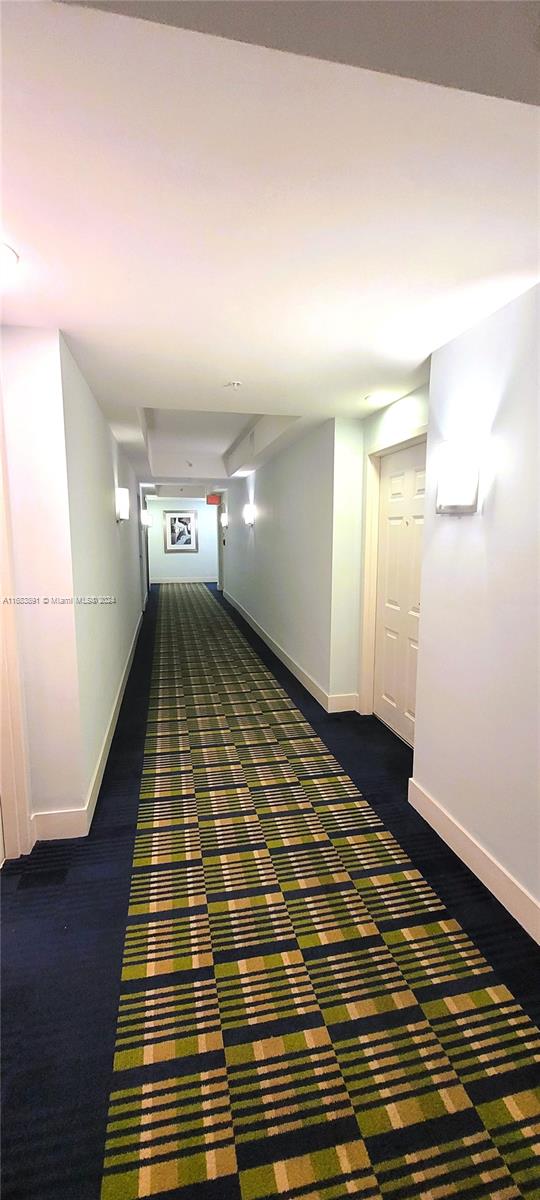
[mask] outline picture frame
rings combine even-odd
[[[198,553],[198,531],[197,512],[193,510],[171,510],[163,512],[164,538],[164,553]]]

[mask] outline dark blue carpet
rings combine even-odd
[[[366,717],[353,713],[328,714],[278,659],[235,609],[223,597],[215,585],[209,584],[211,591],[313,727],[408,854],[414,864],[447,906],[536,1024],[540,1024],[540,949],[487,890],[407,802],[408,782],[412,772],[413,752],[374,716]]]
[[[106,1117],[112,1081],[112,1060],[153,647],[158,589],[152,588],[90,835],[85,839],[37,845],[28,857],[6,865],[2,871],[3,919],[3,1200],[97,1200],[100,1190]],[[413,753],[376,719],[351,714],[327,715],[212,585],[212,592],[382,818],[418,867],[532,1018],[540,1022],[540,954],[537,947],[406,802]]]
[[[37,844],[29,856],[6,864],[2,870],[3,1113],[2,1200],[94,1200],[100,1193],[107,1109],[112,1080],[112,1060],[141,771],[157,608],[158,590],[151,590],[89,837]]]

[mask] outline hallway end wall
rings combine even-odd
[[[207,505],[206,500],[194,499],[181,500],[177,497],[172,498],[147,496],[147,505],[152,517],[152,524],[148,529],[149,583],[188,582],[218,582],[217,506]],[[195,511],[197,515],[198,539],[198,552],[164,552],[164,512],[177,510]]]
[[[539,641],[539,529],[538,482],[540,475],[538,427],[540,288],[535,288],[432,355],[425,528],[421,599],[421,631],[418,668],[416,742],[410,796],[412,803],[527,929],[540,940],[540,900]],[[481,513],[460,518],[436,514],[437,459],[441,442],[449,440],[477,448],[484,499]]]

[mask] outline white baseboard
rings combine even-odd
[[[328,702],[325,709],[330,713],[349,711],[358,711],[359,703],[359,697],[357,693],[346,694],[330,693],[327,698]]]
[[[202,584],[213,583],[218,583],[217,577],[210,577],[206,576],[183,578],[173,578],[151,579],[151,584],[177,584],[198,583]]]
[[[30,821],[34,842],[41,841],[61,840],[79,837],[88,835],[89,829],[88,813],[86,808],[58,810],[47,812],[39,812],[31,815]]]
[[[446,843],[483,883],[536,942],[540,943],[540,904],[473,836],[412,778],[409,781],[409,801]]]
[[[240,614],[244,619],[280,660],[328,713],[355,710],[358,704],[358,694],[329,694],[265,631],[251,615],[231,594],[224,590],[222,595]]]
[[[94,773],[85,803],[81,808],[34,813],[30,819],[35,840],[55,840],[86,836],[89,832],[118,717],[142,622],[142,612],[137,624],[121,678]]]

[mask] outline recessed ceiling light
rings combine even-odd
[[[235,390],[239,389],[242,385],[241,381],[237,380],[230,380],[224,384],[224,387],[229,388],[235,389]]]
[[[7,273],[12,271],[19,261],[19,256],[15,250],[7,243],[1,242],[0,267],[2,274]]]

